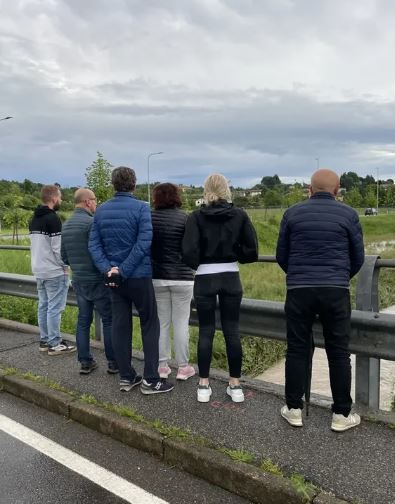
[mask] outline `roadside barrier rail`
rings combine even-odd
[[[356,309],[352,311],[351,322],[350,352],[356,355],[356,391],[355,402],[374,409],[379,409],[380,389],[380,359],[395,360],[395,315],[384,313],[379,313],[379,274],[381,268],[395,268],[395,259],[381,259],[376,255],[366,257],[365,262],[358,275],[356,290]],[[240,320],[240,330],[241,334],[278,340],[286,342],[286,322],[283,302],[277,302],[244,298],[241,305]],[[0,273],[0,294],[15,296],[33,299],[38,299],[35,280],[33,276],[4,273]],[[313,327],[315,346],[325,348],[321,325],[317,319]],[[95,339],[102,340],[102,331],[100,317],[95,312]],[[77,306],[76,298],[72,286],[68,292],[67,304]],[[198,325],[196,310],[192,301],[190,325]],[[275,256],[260,256],[258,262],[265,263],[276,263]],[[0,249],[23,250],[28,250],[30,247],[10,246],[0,246]],[[221,329],[219,311],[216,312],[216,328]]]

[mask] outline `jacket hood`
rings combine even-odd
[[[233,205],[233,203],[229,203],[221,200],[213,204],[208,205],[201,207],[200,211],[205,217],[216,220],[227,220],[231,218],[236,214],[236,210]]]
[[[37,217],[41,217],[48,214],[53,213],[55,213],[55,211],[51,209],[47,206],[39,206],[35,209],[34,214],[34,216]]]

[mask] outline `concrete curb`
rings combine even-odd
[[[337,499],[337,498],[329,494],[322,492],[316,496],[313,500],[313,504],[343,504],[345,501]]]
[[[3,390],[9,393],[48,410],[66,417],[69,417],[69,406],[74,399],[68,394],[49,388],[42,384],[33,382],[25,379],[12,376],[2,375],[0,378],[3,384]]]
[[[291,485],[288,480],[262,471],[254,466],[245,463],[233,461],[228,457],[214,449],[189,444],[177,439],[169,439],[164,440],[164,459],[169,465],[176,466],[192,474],[234,493],[257,503],[272,504],[299,504],[303,501]]]
[[[231,460],[228,456],[214,449],[198,445],[192,441],[175,438],[167,438],[154,429],[106,410],[94,404],[87,404],[65,393],[50,388],[44,384],[7,374],[0,369],[0,389],[48,410],[62,415],[135,448],[152,454],[168,463],[257,504],[300,504],[305,502],[287,479],[264,472],[252,465]],[[322,492],[313,498],[314,504],[339,504],[347,502],[336,499]]]
[[[69,418],[82,424],[103,434],[107,435],[132,447],[152,454],[163,459],[163,445],[164,437],[158,432],[130,419],[125,418],[111,412],[108,412],[97,406],[88,404],[78,401],[73,401],[69,407]]]

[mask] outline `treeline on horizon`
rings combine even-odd
[[[286,184],[282,183],[280,178],[277,174],[273,176],[264,176],[259,184],[255,185],[252,189],[246,190],[239,188],[235,189],[233,200],[238,206],[253,207],[279,207],[286,208],[296,203],[301,201],[309,196],[309,185],[304,183],[296,183]],[[342,174],[340,178],[340,190],[338,195],[338,199],[355,208],[368,207],[376,207],[377,201],[377,181],[371,174],[361,178],[357,173],[349,171]],[[380,207],[395,207],[395,185],[393,179],[378,180],[378,203]],[[259,191],[259,195],[254,194]]]
[[[240,206],[255,207],[258,202],[261,207],[288,207],[297,202],[302,200],[308,196],[308,184],[295,182],[290,184],[282,183],[278,175],[264,176],[260,183],[251,188],[231,187],[233,195],[233,201]],[[6,209],[18,207],[23,210],[34,210],[40,203],[40,193],[44,184],[26,179],[22,182],[4,179],[0,179],[0,219]],[[376,206],[377,192],[377,182],[371,174],[361,178],[354,172],[342,173],[340,180],[341,184],[340,197],[346,203],[355,208]],[[386,207],[395,207],[395,186],[393,178],[385,180],[379,180],[379,206]],[[73,198],[74,193],[80,186],[63,186],[55,181],[53,182],[62,190],[62,211],[67,212],[72,211],[74,207]],[[183,190],[182,194],[184,201],[189,196],[193,196],[198,199],[203,196],[203,186],[181,185]],[[141,200],[147,200],[147,184],[137,184],[134,195]],[[108,198],[112,195],[111,187],[108,187]],[[154,182],[150,184],[151,191],[154,186],[160,182]],[[194,207],[196,202],[192,201]]]
[[[276,173],[275,175],[262,177],[261,182],[252,188],[231,187],[234,205],[246,208],[286,208],[303,200],[308,197],[308,185],[299,183],[284,184]],[[27,226],[33,210],[40,204],[40,191],[44,184],[26,179],[22,182],[3,179],[0,182],[0,225],[13,229],[13,234],[17,234],[19,228],[23,228]],[[338,198],[354,208],[367,207],[376,207],[377,199],[377,182],[371,174],[361,178],[356,172],[345,172],[340,176],[341,188]],[[113,167],[98,151],[96,160],[85,170],[86,186],[94,191],[100,203],[112,197],[111,172]],[[395,207],[395,186],[393,178],[378,181],[378,202],[380,207]],[[196,203],[203,195],[203,187],[180,185],[183,206],[186,211],[196,208]],[[62,220],[65,220],[74,207],[73,194],[78,187],[63,187],[55,182],[62,190],[62,206],[59,214]],[[146,183],[136,185],[135,196],[142,200],[147,200],[148,188]],[[151,191],[158,182],[154,182],[150,186]]]

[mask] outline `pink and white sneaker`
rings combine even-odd
[[[161,366],[158,368],[158,372],[161,379],[162,378],[167,379],[168,377],[171,373],[171,369],[166,363],[166,366]]]
[[[194,367],[190,365],[186,365],[186,366],[179,367],[178,370],[176,377],[177,380],[182,380],[184,381],[193,376],[196,374]]]

